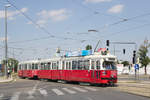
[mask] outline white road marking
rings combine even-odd
[[[62,88],[62,89],[71,94],[75,94],[76,92],[72,90],[66,88]]]
[[[89,97],[84,97],[88,100],[93,100],[93,99]]]
[[[28,95],[28,99],[33,99],[35,97],[33,95],[35,92],[39,83],[39,81],[36,82],[38,83],[36,83],[31,91],[28,91],[29,97]]]
[[[64,93],[57,89],[52,89],[52,91],[56,93],[58,95],[64,95]]]
[[[0,94],[0,100],[4,97],[4,94]]]
[[[48,96],[48,94],[46,90],[44,89],[39,89],[40,93],[44,96]]]
[[[97,91],[97,89],[89,87],[83,87],[86,89],[93,91]]]
[[[87,92],[89,91],[76,87],[72,87],[72,88],[81,92]]]
[[[19,100],[19,96],[21,93],[22,92],[18,92],[14,93],[14,94],[10,100]]]

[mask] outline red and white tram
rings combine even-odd
[[[26,61],[19,64],[18,71],[18,76],[22,78],[27,78],[25,77],[32,78],[37,78],[38,77],[37,73],[38,75],[39,65],[38,67],[39,61],[37,60],[33,61]]]
[[[43,60],[29,61],[19,63],[19,67],[18,72],[19,77],[26,78],[24,77],[32,78],[37,77],[40,79],[41,79],[62,80],[72,82],[87,82],[93,84],[112,84],[117,83],[117,73],[116,64],[117,60],[115,56],[108,54],[110,53],[104,54],[103,54],[99,52],[96,52],[92,55],[85,56],[71,57],[64,57],[48,59]]]

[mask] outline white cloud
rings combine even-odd
[[[41,19],[45,20],[51,19],[53,21],[62,21],[68,18],[69,15],[67,10],[65,9],[61,9],[57,10],[52,10],[48,11],[44,10],[36,14],[39,16],[41,17],[39,18],[43,18]]]
[[[46,20],[39,20],[35,23],[41,26],[39,27],[45,27],[43,26],[47,23]]]
[[[51,20],[55,22],[66,20],[69,16],[69,14],[70,16],[69,11],[67,11],[64,7],[63,9],[53,10],[44,10],[36,14],[39,16],[39,19],[36,23],[41,26],[43,27],[49,20]],[[28,24],[33,24],[30,22],[28,22]]]
[[[19,10],[24,13],[25,12],[27,12],[28,8],[23,8]]]
[[[11,20],[16,19],[14,17],[19,14],[19,11],[7,11],[8,20],[9,19]],[[0,19],[5,17],[5,11],[4,10],[0,10]],[[27,8],[23,8],[19,10],[24,13],[25,11],[26,13],[28,9]]]
[[[111,2],[113,0],[84,0],[85,3],[98,3],[107,2]]]
[[[124,5],[118,4],[120,5],[116,5],[109,9],[108,12],[111,13],[118,13],[122,12],[122,11],[124,7]]]

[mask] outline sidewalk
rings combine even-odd
[[[0,83],[4,82],[8,82],[13,81],[13,78],[11,77],[8,78],[4,77],[0,77]]]
[[[133,94],[142,96],[149,97],[150,99],[150,81],[141,81],[127,80],[119,80],[117,84],[118,86],[115,88],[114,89],[124,92]]]

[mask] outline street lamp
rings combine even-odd
[[[6,60],[5,67],[5,77],[9,76],[8,75],[8,72],[7,74],[8,70],[7,66],[8,62],[8,52],[7,39],[7,8],[11,6],[8,4],[9,5],[5,5],[5,62]]]

